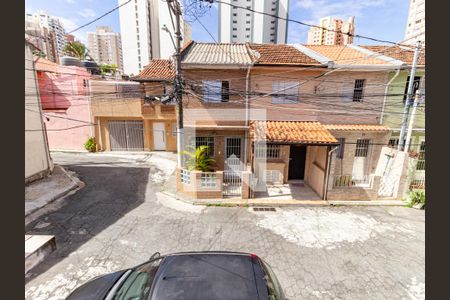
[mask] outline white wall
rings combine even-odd
[[[52,165],[47,146],[41,113],[40,112],[40,104],[37,86],[37,81],[34,69],[34,65],[32,51],[29,45],[25,42],[25,180],[34,175],[52,168]]]

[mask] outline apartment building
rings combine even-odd
[[[329,16],[321,19],[318,25],[320,27],[311,27],[308,32],[308,36],[307,45],[345,45],[353,43],[353,37],[348,35],[349,34],[353,35],[355,31],[354,22],[354,17],[351,17],[346,21]]]
[[[32,26],[41,30],[42,31],[46,30],[53,33],[56,47],[56,51],[58,56],[59,57],[63,56],[63,50],[66,44],[66,40],[65,36],[66,32],[63,23],[57,17],[51,16],[44,12],[40,11],[32,14],[25,14],[25,21],[28,26],[32,24]]]
[[[97,26],[95,32],[87,32],[87,40],[89,52],[90,56],[99,64],[104,64],[113,65],[113,64],[117,66],[117,70],[121,73],[123,72],[123,65],[122,46],[120,34],[113,32],[111,28],[107,26]]]
[[[405,43],[414,45],[418,40],[425,44],[425,0],[410,0],[410,2],[407,23],[405,33],[405,39],[409,39]]]
[[[51,31],[44,27],[42,28],[36,23],[25,21],[25,35],[26,39],[32,43],[37,49],[35,51],[43,52],[40,54],[44,54],[46,58],[53,62],[59,62],[59,56],[57,52],[55,33]]]
[[[351,45],[344,46],[278,45],[247,43],[212,44],[191,42],[182,52],[182,73],[186,84],[183,98],[184,122],[182,149],[190,149],[208,145],[208,156],[214,158],[215,162],[209,172],[199,171],[191,168],[186,159],[178,171],[178,190],[198,198],[242,197],[271,198],[295,197],[299,199],[370,199],[396,197],[405,189],[406,155],[387,148],[392,129],[380,123],[383,109],[384,93],[391,72],[406,66],[405,62],[387,56],[377,55],[368,49]],[[397,173],[393,175],[385,167],[393,164]],[[398,180],[387,180],[387,175],[392,175]]]
[[[174,31],[170,14],[166,1],[160,0],[132,0],[131,2],[119,8],[120,25],[123,57],[124,73],[128,75],[136,75],[153,59],[161,58],[166,59],[170,58],[175,51],[172,41],[171,36],[174,37]],[[191,39],[191,31],[190,26],[187,22],[183,21],[181,25],[184,42]],[[128,0],[118,0],[119,5],[124,4]],[[168,32],[162,28],[167,28]]]
[[[272,43],[283,44],[287,42],[287,21],[271,16],[273,15],[287,19],[289,6],[289,0],[223,0],[219,5],[219,41],[222,43],[242,43],[246,42],[261,43]],[[259,12],[263,12],[270,15],[266,15],[250,11],[244,8],[249,8]]]

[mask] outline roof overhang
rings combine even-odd
[[[252,66],[254,64],[242,64],[238,65],[234,64],[220,64],[200,63],[182,63],[181,67],[183,68],[181,69],[203,69],[208,68],[227,69],[245,69]]]

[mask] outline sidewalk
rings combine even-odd
[[[83,186],[83,183],[77,178],[71,175],[62,167],[56,164],[54,167],[53,173],[49,176],[40,180],[33,182],[25,187],[25,224],[28,224],[38,217],[38,211],[45,206],[50,203],[66,195],[71,191]]]

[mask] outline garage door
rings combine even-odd
[[[112,151],[144,151],[143,133],[144,135],[143,125],[143,121],[131,120],[115,120],[107,122],[109,126],[110,146]]]

